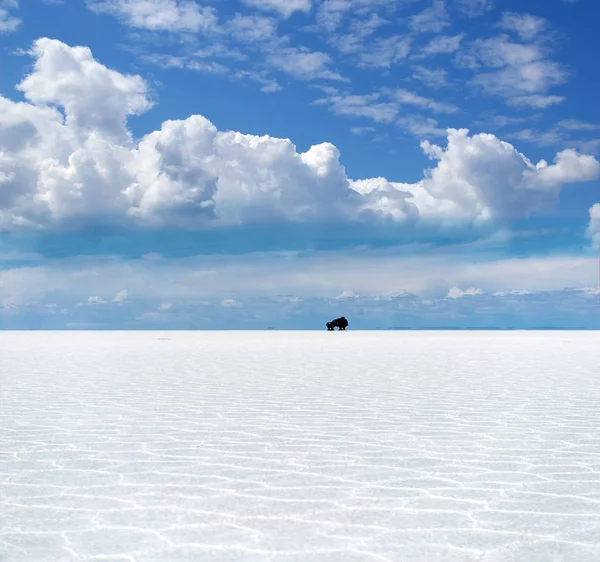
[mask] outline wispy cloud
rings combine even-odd
[[[95,12],[112,15],[120,19],[123,23],[132,27],[156,31],[185,32],[196,32],[214,27],[219,23],[216,10],[212,7],[201,6],[193,0],[87,0],[88,7]]]
[[[447,134],[447,130],[441,127],[436,119],[419,115],[409,115],[400,117],[397,121],[396,124],[409,132],[419,138],[424,139],[439,137],[443,137]]]
[[[375,39],[370,46],[370,48],[359,53],[357,59],[358,66],[376,68],[388,68],[400,61],[404,60],[408,56],[411,46],[411,39],[406,36],[395,35],[390,37]]]
[[[595,131],[600,130],[600,124],[596,123],[591,123],[585,122],[575,119],[565,119],[560,121],[557,125],[560,128],[572,131]]]
[[[547,27],[547,21],[543,18],[531,14],[510,12],[505,12],[502,17],[498,27],[515,32],[523,41],[530,41],[537,38]]]
[[[516,107],[525,107],[537,109],[545,109],[551,106],[559,104],[565,101],[566,98],[563,96],[531,94],[533,95],[518,96],[510,97],[507,101],[509,105]]]
[[[411,30],[416,33],[437,33],[442,31],[451,25],[446,9],[445,0],[432,0],[430,7],[417,14],[411,16],[410,21]]]
[[[324,80],[342,81],[346,80],[340,74],[330,69],[332,61],[329,55],[322,52],[311,51],[307,48],[289,47],[278,50],[267,55],[267,61],[269,65],[294,77],[303,80],[326,79]]]
[[[454,53],[460,49],[461,42],[464,37],[464,33],[452,36],[439,36],[431,40],[422,50],[423,53],[427,55],[442,54]]]
[[[486,72],[481,72],[473,79],[472,84],[480,88],[487,93],[504,97],[508,100],[513,99],[513,104],[541,108],[550,106],[563,100],[560,96],[549,96],[545,93],[552,87],[564,83],[569,75],[561,65],[546,58],[546,49],[539,44],[514,42],[507,35],[501,35],[490,39],[478,40],[472,45],[472,55],[475,61],[494,70]]]
[[[494,0],[453,0],[454,6],[462,13],[470,17],[476,17],[481,16],[494,8]]]
[[[429,98],[425,97],[403,88],[399,88],[390,92],[390,95],[402,105],[411,105],[430,110],[436,113],[455,113],[459,111],[458,107],[452,104],[445,102],[439,102]]]
[[[423,83],[427,86],[433,88],[440,88],[447,84],[448,78],[448,73],[445,69],[439,68],[434,69],[425,67],[421,65],[418,65],[413,68],[413,78]]]
[[[497,293],[525,292],[561,291],[565,287],[595,287],[595,257],[552,256],[541,258],[506,258],[491,256],[473,263],[467,247],[452,254],[428,247],[414,247],[414,254],[399,253],[397,248],[375,250],[371,248],[342,251],[292,254],[272,253],[231,256],[199,256],[183,259],[164,259],[158,262],[140,259],[126,261],[100,257],[94,260],[75,258],[42,262],[31,268],[18,268],[5,270],[0,291],[0,303],[18,305],[34,302],[51,302],[70,308],[79,303],[114,308],[124,305],[131,307],[138,302],[152,302],[157,310],[164,303],[171,303],[170,307],[161,307],[162,311],[176,310],[178,302],[192,303],[211,299],[216,306],[228,298],[242,303],[261,296],[272,298],[284,294],[299,296],[304,300],[313,298],[332,299],[347,290],[367,298],[407,293],[443,299],[453,287],[474,287],[480,290],[451,290],[454,297],[490,295]],[[233,266],[239,274],[234,277],[230,273]],[[340,271],[347,272],[342,279],[335,273]]]
[[[21,19],[12,14],[11,11],[17,9],[19,5],[18,0],[0,0],[0,34],[13,32],[17,30],[22,23]]]
[[[286,18],[291,16],[293,13],[298,12],[308,13],[312,8],[313,3],[312,0],[242,0],[243,4],[265,10],[277,12]]]
[[[338,115],[342,115],[360,117],[365,117],[379,123],[391,123],[396,119],[398,112],[398,107],[397,103],[381,101],[381,94],[375,93],[360,95],[356,95],[340,93],[336,91],[333,95],[317,100],[315,104],[325,104],[329,106],[332,112]]]
[[[576,119],[563,119],[551,127],[544,130],[528,128],[509,134],[510,138],[521,140],[540,146],[547,146],[564,147],[568,146],[577,148],[588,153],[596,154],[600,149],[600,139],[589,137],[600,130],[600,125],[581,121]]]

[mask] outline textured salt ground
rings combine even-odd
[[[322,332],[106,332],[0,333],[1,404],[0,415],[0,561],[5,562],[115,562],[250,561],[599,562],[600,556],[600,333],[440,333],[364,332]]]

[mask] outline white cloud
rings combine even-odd
[[[183,32],[196,32],[214,27],[218,24],[215,8],[202,6],[193,0],[88,0],[88,7],[98,13],[104,13],[115,16],[126,25],[137,28],[158,31]]]
[[[329,66],[331,62],[331,58],[325,53],[310,50],[306,48],[288,47],[275,50],[268,56],[267,60],[270,65],[289,74],[298,79],[307,80],[311,80],[319,78],[329,80],[340,81],[344,79],[337,73],[330,70]]]
[[[430,117],[425,117],[417,115],[408,115],[399,118],[396,123],[400,127],[406,129],[414,135],[420,138],[441,137],[446,137],[447,131],[440,126],[437,120]]]
[[[453,0],[454,5],[463,13],[470,17],[475,17],[480,16],[490,10],[494,7],[494,0]]]
[[[441,68],[431,69],[420,65],[414,66],[413,78],[422,82],[426,85],[433,88],[439,88],[443,86],[447,83],[447,71]]]
[[[447,27],[451,25],[448,20],[446,8],[445,4],[445,0],[432,0],[430,7],[415,15],[411,16],[410,23],[412,30],[417,33],[435,33],[443,31]]]
[[[283,87],[274,79],[269,77],[267,73],[263,71],[259,72],[241,71],[237,71],[235,74],[236,77],[241,79],[246,78],[260,85],[260,90],[264,93],[271,94],[282,90]]]
[[[565,97],[553,95],[537,95],[520,96],[515,96],[508,99],[508,104],[517,107],[528,107],[536,109],[545,109],[553,105],[557,105],[565,101]]]
[[[425,179],[413,184],[393,183],[381,178],[354,182],[353,187],[366,196],[368,201],[366,207],[378,212],[388,213],[396,218],[406,215],[411,216],[410,206],[415,206],[422,220],[447,221],[473,221],[477,222],[528,216],[533,211],[548,208],[555,204],[564,184],[593,180],[600,177],[600,162],[591,156],[582,156],[572,149],[558,153],[552,166],[543,160],[534,165],[511,145],[490,134],[469,135],[466,129],[456,130],[450,129],[448,135],[448,144],[446,150],[425,140],[421,145],[426,154],[438,161],[437,167],[427,171]]]
[[[120,290],[115,296],[112,301],[112,302],[117,303],[122,303],[126,301],[128,296],[128,294],[127,290]]]
[[[273,18],[256,16],[244,16],[236,13],[233,18],[228,21],[225,28],[236,39],[245,42],[252,43],[275,40],[277,37],[277,22]]]
[[[231,307],[238,308],[243,306],[241,303],[234,299],[228,298],[230,299],[224,299],[220,302],[220,306],[223,307]]]
[[[425,54],[443,54],[456,52],[460,48],[461,42],[464,37],[464,33],[453,36],[438,36],[431,40],[422,50]]]
[[[359,67],[378,68],[388,68],[406,58],[410,52],[411,44],[411,38],[404,36],[394,35],[386,38],[378,38],[370,41],[368,47],[361,48],[358,55],[357,63]]]
[[[499,297],[512,296],[518,296],[531,295],[535,294],[534,292],[525,290],[513,289],[514,290],[506,291],[502,291],[493,293],[493,296]]]
[[[567,149],[557,154],[554,165],[548,165],[546,161],[542,160],[536,165],[535,170],[531,169],[526,171],[526,177],[530,186],[536,189],[547,189],[560,190],[559,186],[566,183],[586,182],[600,178],[600,163],[593,156],[587,155],[581,155],[572,149]]]
[[[356,95],[342,93],[335,89],[326,88],[327,97],[316,100],[313,104],[322,105],[327,105],[334,114],[368,118],[378,123],[390,124],[394,123],[398,126],[409,131],[419,137],[440,136],[445,136],[446,132],[435,119],[412,113],[399,116],[400,106],[409,105],[431,110],[438,113],[454,113],[459,109],[449,104],[439,102],[419,95],[405,89],[391,90],[386,90],[382,93],[375,92],[370,94]],[[357,131],[364,132],[364,128],[358,127]]]
[[[0,0],[0,34],[14,32],[21,25],[22,21],[18,18],[12,15],[11,14],[10,10],[18,8],[18,0]]]
[[[466,290],[463,290],[457,287],[452,287],[445,298],[450,299],[456,299],[471,296],[477,296],[485,294],[483,290],[479,288],[470,288]]]
[[[423,151],[438,163],[415,184],[395,183],[379,177],[349,182],[336,147],[324,142],[300,154],[290,140],[219,130],[201,115],[164,122],[160,128],[135,141],[125,126],[126,117],[149,108],[146,85],[140,77],[119,74],[94,60],[89,50],[42,38],[30,52],[36,59],[33,71],[20,85],[27,102],[13,102],[0,96],[0,224],[3,228],[34,227],[76,227],[80,224],[126,224],[137,226],[196,228],[219,224],[237,225],[249,222],[276,220],[371,220],[378,217],[414,223],[420,220],[437,228],[466,221],[482,222],[523,215],[554,204],[564,184],[597,178],[600,165],[594,158],[569,150],[558,153],[554,166],[542,161],[536,167],[512,146],[491,135],[469,135],[467,130],[449,130],[446,149],[423,141]],[[381,111],[382,119],[394,118],[394,109],[378,105],[378,97],[338,99],[338,111]],[[399,101],[440,111],[446,109],[432,101],[404,91],[396,91]]]
[[[588,235],[596,240],[596,243],[599,243],[600,239],[600,203],[598,203],[593,206],[589,209],[590,220],[587,231]]]
[[[557,96],[544,96],[547,90],[566,81],[568,75],[561,65],[547,59],[544,48],[538,44],[525,44],[513,42],[505,34],[491,39],[477,40],[473,46],[472,53],[467,61],[471,67],[476,66],[480,63],[494,70],[477,74],[472,83],[490,94],[502,96],[513,100],[512,104],[521,104],[539,108],[557,103],[562,100]]]
[[[156,310],[160,303],[173,303],[172,311],[180,303],[194,303],[213,298],[217,306],[222,300],[232,299],[245,304],[250,296],[298,295],[305,299],[315,297],[332,299],[347,289],[350,279],[353,291],[361,295],[389,295],[404,290],[414,294],[445,296],[449,287],[479,287],[487,293],[507,292],[516,288],[526,291],[559,290],[567,286],[597,286],[597,257],[549,256],[538,258],[498,258],[491,252],[485,253],[485,259],[473,260],[468,248],[454,252],[425,246],[414,248],[412,255],[404,255],[400,248],[379,249],[370,248],[311,253],[255,253],[243,255],[200,256],[178,259],[166,258],[160,262],[139,259],[125,260],[98,257],[93,260],[87,257],[52,260],[40,263],[33,267],[14,267],[0,271],[0,304],[22,304],[30,302],[56,302],[62,307],[87,300],[89,295],[104,295],[104,306],[95,306],[120,313],[142,301],[152,302]],[[124,307],[110,302],[111,296],[126,285],[137,298]]]
[[[361,295],[359,295],[353,291],[349,290],[344,290],[344,291],[335,297],[333,297],[337,300],[342,300],[355,299],[359,297]]]
[[[505,12],[502,16],[499,26],[505,29],[510,30],[518,34],[522,40],[530,41],[536,38],[546,27],[547,23],[545,19],[534,15],[521,13]]]
[[[577,149],[581,152],[592,154],[596,154],[600,146],[600,139],[586,139],[582,137],[591,132],[594,132],[600,129],[599,125],[584,122],[574,119],[566,119],[559,122],[552,127],[546,130],[537,130],[529,128],[508,135],[512,138],[526,141],[541,146],[569,146]]]
[[[365,117],[379,123],[391,123],[395,120],[398,113],[398,104],[381,101],[381,95],[376,93],[361,95],[355,95],[335,93],[326,98],[322,98],[314,103],[319,104],[326,104],[330,106],[331,111],[338,115],[346,115],[358,117]]]
[[[362,17],[372,22],[371,17],[373,13],[380,9],[393,8],[397,2],[396,0],[322,0],[317,9],[316,17],[318,28],[331,32],[343,26],[348,27],[347,23],[345,20],[349,15]],[[361,24],[364,23],[361,19]]]
[[[418,106],[425,109],[429,109],[437,113],[454,113],[458,111],[457,107],[448,103],[440,102],[419,95],[403,88],[399,88],[392,92],[392,96],[401,104]]]
[[[600,124],[583,122],[579,120],[575,119],[565,119],[560,121],[557,125],[560,129],[561,128],[573,131],[593,131],[600,130]]]
[[[98,295],[90,296],[85,303],[81,303],[77,306],[104,305],[109,305],[112,303],[118,304],[122,304],[126,302],[128,294],[127,290],[122,290],[117,292],[113,299],[109,300],[106,300],[102,297]]]
[[[546,131],[541,131],[530,129],[524,129],[511,135],[512,138],[529,142],[542,146],[552,146],[560,144],[564,140],[562,136],[557,130],[553,129]]]
[[[298,11],[306,13],[310,12],[312,5],[312,0],[242,0],[244,4],[261,9],[278,12],[286,18]]]
[[[18,108],[17,116],[23,118],[27,112],[32,118],[37,120],[42,112],[49,116],[47,108],[60,106],[64,108],[65,123],[68,131],[76,131],[89,134],[99,141],[98,135],[108,138],[125,142],[130,138],[124,126],[127,115],[139,115],[152,107],[147,86],[141,77],[127,75],[111,70],[95,61],[90,50],[86,47],[70,47],[59,41],[44,38],[36,41],[29,54],[35,58],[35,64],[33,70],[17,87],[34,106],[12,106],[13,111]],[[46,125],[55,127],[55,123]]]
[[[595,288],[534,291],[512,290],[470,295],[466,298],[440,298],[442,293],[426,298],[402,291],[369,294],[341,300],[327,296],[300,297],[289,295],[243,296],[243,307],[221,307],[217,295],[200,300],[178,299],[176,305],[168,311],[157,309],[155,300],[141,300],[122,307],[72,308],[70,301],[62,308],[55,303],[45,304],[38,302],[0,304],[0,315],[7,329],[29,326],[52,328],[129,328],[153,325],[169,329],[210,328],[231,328],[233,320],[237,329],[265,328],[270,325],[289,329],[324,328],[324,321],[343,314],[348,317],[354,329],[387,328],[400,326],[418,328],[470,327],[539,328],[600,328],[600,318],[588,312],[598,301],[600,290]]]
[[[375,127],[365,126],[367,127],[364,126],[360,127],[353,127],[350,129],[353,134],[357,135],[361,135],[369,133],[375,133],[376,131]]]

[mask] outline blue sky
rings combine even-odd
[[[600,5],[594,0],[131,0],[0,0],[0,325],[4,328],[321,328],[328,318],[345,314],[354,328],[419,327],[600,327],[597,256],[600,227],[600,84],[596,70],[600,41],[593,23],[600,18]]]

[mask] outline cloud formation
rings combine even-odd
[[[65,328],[121,327],[138,328],[157,327],[183,329],[236,327],[240,329],[274,327],[320,329],[326,321],[343,314],[350,319],[352,329],[403,327],[417,328],[438,327],[497,327],[530,328],[535,327],[600,328],[600,316],[590,312],[598,309],[600,292],[595,288],[547,290],[493,290],[452,288],[445,297],[444,280],[439,278],[441,271],[427,272],[410,258],[391,265],[399,274],[395,279],[387,278],[387,287],[368,288],[366,271],[363,280],[348,277],[344,282],[363,286],[365,293],[345,289],[336,295],[344,280],[332,287],[322,283],[317,293],[295,272],[287,271],[273,259],[266,263],[262,261],[252,267],[246,258],[235,264],[252,280],[262,279],[266,284],[260,291],[247,292],[247,277],[236,282],[229,273],[231,267],[222,260],[220,264],[180,263],[173,270],[170,265],[145,269],[142,263],[102,264],[100,270],[105,278],[98,277],[98,263],[93,270],[83,264],[62,263],[24,270],[20,269],[3,274],[6,282],[0,286],[0,320],[6,329],[22,326]],[[500,263],[480,264],[479,279],[487,288],[513,282],[516,273],[513,259]],[[415,282],[409,275],[419,271],[432,279],[437,273],[436,288],[443,292],[425,297],[418,291],[391,290],[391,283]],[[345,263],[345,270],[379,265],[371,259],[359,264],[338,261],[335,255],[333,265],[314,255],[308,263],[298,264],[298,269],[308,267],[321,273],[337,270]],[[555,260],[527,261],[516,266],[525,273],[539,267],[575,266],[575,271],[559,270],[575,279],[585,265],[570,257],[561,264]],[[446,263],[447,280],[468,277],[469,264],[458,267]],[[527,284],[540,282],[541,275],[531,275],[531,279],[520,278]],[[113,292],[126,281],[132,291]],[[88,297],[90,287],[102,289],[96,296]],[[148,273],[161,282],[147,283]],[[291,289],[293,284],[296,292],[282,294],[281,289]],[[163,282],[175,276],[178,284]],[[441,264],[430,261],[429,265],[438,268]],[[411,271],[402,274],[406,265]]]
[[[384,219],[399,222],[425,221],[436,226],[464,221],[477,223],[523,216],[554,204],[564,184],[593,180],[600,175],[600,163],[594,158],[569,149],[558,153],[552,166],[543,161],[535,165],[509,144],[490,134],[470,135],[468,129],[449,130],[446,148],[424,141],[421,145],[426,155],[437,163],[415,184],[392,182],[384,178],[349,180],[336,147],[325,141],[300,154],[290,140],[219,130],[202,115],[164,122],[160,128],[134,141],[125,120],[152,107],[148,88],[142,77],[121,74],[97,62],[86,47],[71,47],[59,41],[43,38],[36,41],[30,53],[35,60],[32,72],[18,85],[27,101],[15,102],[0,96],[0,226],[5,229],[20,227],[59,227],[95,222],[142,226],[195,228],[219,224],[231,225],[278,220],[304,221],[327,220],[368,221]],[[439,111],[453,110],[426,98],[411,96],[405,89],[394,92],[400,103],[427,105]]]
[[[488,69],[477,74],[471,82],[487,94],[504,97],[513,106],[526,106],[541,109],[563,101],[562,97],[547,94],[552,87],[563,84],[568,79],[568,74],[564,67],[548,58],[549,50],[546,37],[540,36],[541,32],[548,23],[543,19],[525,14],[505,13],[499,25],[518,36],[518,40],[504,34],[489,38],[476,40],[471,47],[470,54],[463,56],[461,63],[476,70],[483,67]]]
[[[20,26],[22,22],[20,19],[11,14],[11,10],[18,7],[18,0],[0,0],[0,35],[16,31]]]
[[[587,232],[589,236],[593,237],[596,241],[596,243],[600,243],[600,203],[598,203],[593,206],[589,209],[590,220]]]
[[[87,3],[89,8],[97,13],[105,13],[116,17],[124,24],[132,27],[154,31],[187,32],[196,32],[213,27],[217,24],[218,19],[214,8],[201,6],[193,0],[88,0]]]
[[[279,13],[286,18],[296,12],[301,12],[308,13],[312,7],[312,0],[242,0],[244,4],[268,11],[274,11]]]

